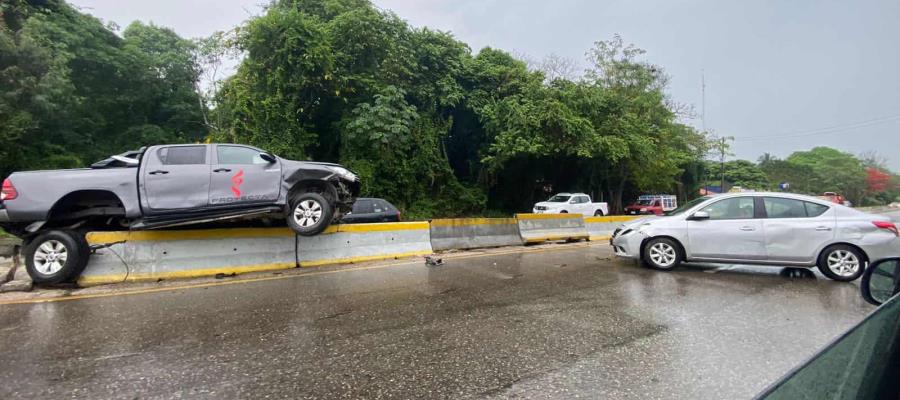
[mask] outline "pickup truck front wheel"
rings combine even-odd
[[[334,212],[334,208],[321,194],[310,192],[298,194],[292,197],[288,208],[286,217],[289,227],[299,235],[304,236],[313,236],[322,232],[328,227],[333,217]]]
[[[86,266],[90,252],[89,246],[83,235],[71,231],[61,230],[53,230],[39,235],[29,242],[25,249],[26,269],[35,284],[56,284],[66,282],[76,278]]]

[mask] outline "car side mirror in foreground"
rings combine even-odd
[[[886,302],[892,297],[900,291],[900,258],[887,258],[879,261],[869,266],[862,277],[861,286],[862,296],[866,301],[875,305],[879,305]]]
[[[269,163],[274,163],[276,162],[276,158],[272,154],[266,153],[260,153],[259,157]]]
[[[704,211],[696,211],[691,217],[692,220],[705,220],[710,218],[710,216],[708,212]]]

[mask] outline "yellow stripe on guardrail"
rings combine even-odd
[[[294,236],[294,231],[286,228],[243,228],[221,229],[191,230],[157,230],[137,231],[89,232],[86,237],[89,244],[105,244],[126,241],[163,241],[186,240],[199,240],[262,237],[275,237]],[[333,225],[327,228],[322,234],[331,234],[341,232],[359,233],[364,232],[375,232],[409,230],[429,230],[429,222],[410,222]]]
[[[458,218],[456,219],[437,219],[431,220],[431,225],[441,227],[467,226],[478,225],[493,225],[516,224],[517,222],[515,218]]]
[[[640,217],[636,216],[598,216],[594,217],[584,217],[585,222],[590,223],[618,222],[625,222],[633,220]]]
[[[526,220],[554,219],[565,219],[582,218],[582,215],[578,214],[565,214],[567,213],[559,214],[536,214],[526,213],[524,214],[515,214],[515,219]]]

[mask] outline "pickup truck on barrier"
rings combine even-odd
[[[585,216],[602,216],[608,214],[608,204],[604,202],[593,203],[589,195],[582,193],[558,193],[546,201],[534,204],[533,213],[574,213],[581,214]]]
[[[643,195],[638,197],[637,202],[625,208],[625,214],[632,215],[662,215],[666,212],[673,210],[677,208],[677,198],[673,195]]]
[[[113,156],[82,169],[16,172],[3,181],[0,197],[0,227],[23,239],[26,268],[35,283],[60,283],[77,277],[86,265],[90,250],[84,237],[85,231],[129,228],[134,230],[170,227],[232,219],[265,218],[285,218],[288,226],[299,235],[310,236],[320,233],[351,208],[361,188],[358,176],[338,164],[287,160],[251,146],[228,144],[183,144],[154,146]]]

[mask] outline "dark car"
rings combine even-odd
[[[400,221],[401,213],[396,207],[384,199],[376,198],[358,198],[354,204],[351,212],[343,216],[341,223],[363,223],[386,222],[396,222]]]

